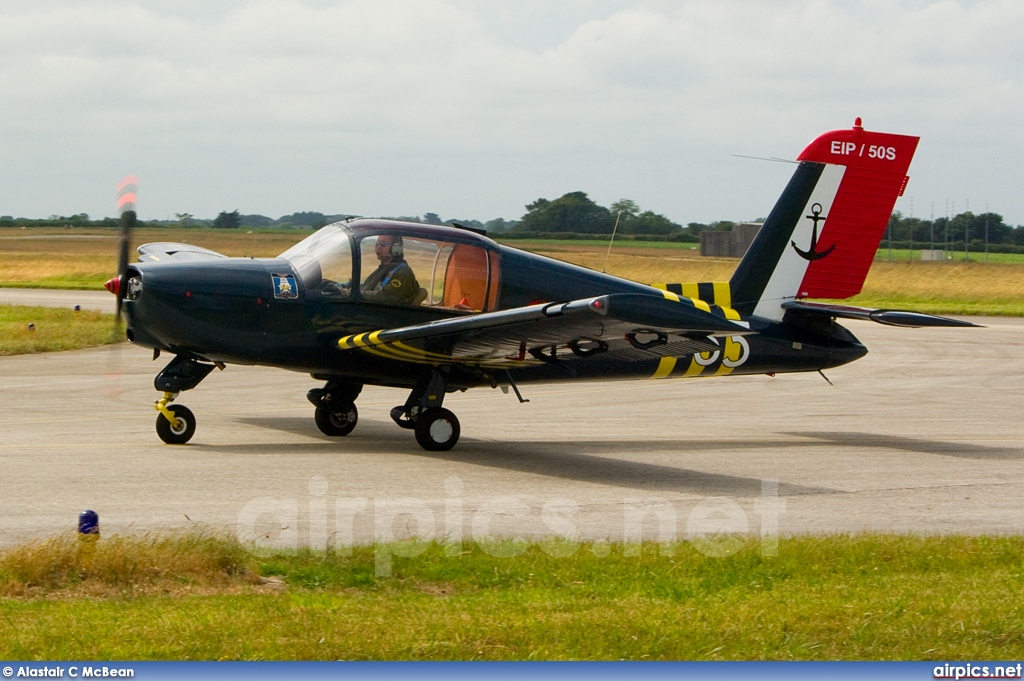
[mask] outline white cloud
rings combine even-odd
[[[354,0],[330,3],[268,0],[215,5],[148,2],[16,3],[0,8],[0,132],[8,155],[19,159],[0,173],[8,192],[1,213],[40,215],[61,212],[109,213],[110,187],[128,169],[142,175],[142,213],[159,217],[183,210],[204,216],[229,207],[275,215],[302,209],[388,214],[433,212],[464,217],[519,216],[526,201],[581,188],[605,203],[625,195],[681,221],[766,215],[789,170],[731,159],[730,153],[794,156],[814,135],[863,115],[868,126],[924,136],[910,191],[919,202],[969,196],[1024,223],[1024,203],[1010,183],[1020,172],[1022,83],[1024,7],[1011,1],[906,3],[817,1],[485,2],[481,0]]]

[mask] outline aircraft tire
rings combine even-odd
[[[326,435],[334,437],[349,435],[356,426],[358,418],[358,412],[354,403],[349,402],[341,405],[333,405],[329,408],[324,406],[318,406],[315,411],[315,422],[320,431]]]
[[[192,438],[196,429],[196,420],[194,415],[187,407],[180,405],[171,405],[167,408],[174,414],[179,424],[177,429],[173,428],[168,420],[162,414],[158,415],[156,422],[156,431],[161,440],[168,444],[185,444]]]
[[[421,413],[416,417],[415,428],[416,439],[422,448],[428,451],[448,451],[457,443],[461,432],[459,420],[451,411],[443,408],[430,408]]]

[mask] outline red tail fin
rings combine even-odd
[[[816,139],[799,155],[798,160],[843,165],[847,168],[826,219],[818,241],[819,253],[835,245],[835,250],[827,257],[810,262],[798,291],[798,297],[829,298],[847,298],[860,292],[898,196],[902,195],[909,178],[906,174],[919,141],[918,137],[864,131],[859,119],[853,129],[829,132]]]
[[[908,182],[906,174],[920,138],[866,131],[858,120],[852,129],[833,131],[816,138],[800,155],[797,170],[754,240],[730,281],[734,308],[742,312],[780,321],[785,313],[781,304],[799,298],[846,298],[860,292],[896,200]]]

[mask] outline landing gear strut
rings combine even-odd
[[[161,440],[168,444],[185,444],[192,438],[196,429],[196,420],[194,414],[184,405],[169,405],[181,391],[193,389],[216,367],[224,368],[219,364],[206,364],[178,355],[157,375],[155,382],[156,389],[163,392],[163,397],[155,402],[154,408],[159,412],[156,422],[156,431]]]
[[[315,422],[317,426],[326,436],[345,436],[352,432],[358,422],[358,411],[355,405],[354,401],[361,391],[363,385],[333,381],[328,381],[324,387],[310,390],[307,394],[307,398],[316,407],[315,416]]]
[[[459,421],[453,413],[441,406],[446,392],[449,367],[435,367],[421,378],[404,405],[393,408],[390,414],[392,418],[400,427],[414,430],[417,442],[427,451],[448,451],[458,442],[461,430]]]

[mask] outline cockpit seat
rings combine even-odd
[[[484,309],[486,300],[488,269],[487,255],[484,249],[457,243],[450,256],[446,276],[443,305],[457,309],[468,309],[479,311]]]

